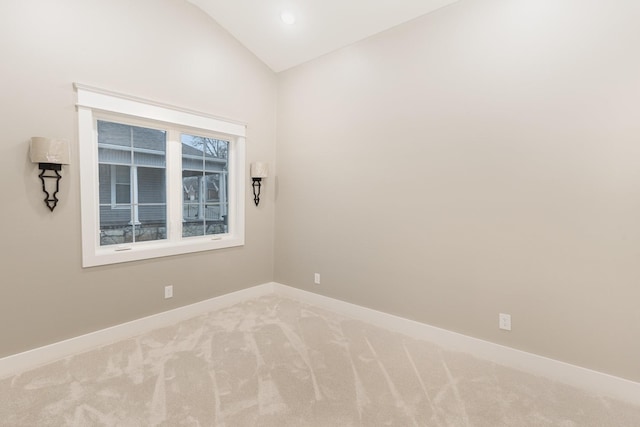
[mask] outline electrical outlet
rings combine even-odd
[[[172,298],[173,296],[173,287],[172,285],[168,285],[164,287],[164,298],[167,299]]]
[[[317,285],[321,284],[320,283],[320,275],[319,273],[315,273],[314,276],[314,283]]]
[[[500,329],[510,331],[511,329],[511,315],[502,313],[500,313],[499,316],[499,327]]]

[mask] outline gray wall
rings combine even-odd
[[[633,0],[600,1],[466,0],[279,75],[275,279],[283,283],[560,360],[640,381],[640,64],[640,6]],[[512,314],[513,332],[498,330],[498,312]],[[322,285],[313,285],[313,272],[322,274]]]
[[[18,0],[0,2],[0,111],[2,135],[0,142],[1,236],[0,357],[265,282],[273,279],[273,191],[267,184],[260,208],[253,207],[248,184],[246,196],[246,243],[244,247],[102,267],[81,269],[79,181],[74,81],[248,123],[247,162],[259,160],[273,163],[275,156],[276,75],[201,11],[183,0]],[[28,143],[31,136],[60,137],[72,141],[72,165],[64,167],[60,203],[51,214],[42,200],[37,167],[28,161]],[[163,286],[174,284],[174,299],[163,300]]]

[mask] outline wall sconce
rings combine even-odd
[[[251,164],[250,168],[250,172],[252,179],[252,183],[254,199],[255,205],[258,206],[260,199],[261,182],[262,178],[266,178],[268,175],[268,164],[261,162],[256,162]]]
[[[60,172],[63,164],[69,164],[70,156],[68,141],[41,137],[32,137],[30,145],[30,158],[32,163],[38,163],[41,171],[39,175],[42,185],[43,191],[46,195],[44,202],[52,212],[56,206],[58,201],[57,194],[59,190]],[[44,174],[48,171],[52,171],[53,174]]]

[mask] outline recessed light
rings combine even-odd
[[[296,18],[292,11],[283,11],[280,16],[281,20],[286,24],[291,25],[295,23],[296,22]]]

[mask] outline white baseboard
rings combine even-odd
[[[9,356],[0,359],[0,379],[73,355],[129,338],[163,327],[215,310],[227,307],[246,300],[274,293],[272,283],[267,283],[220,296],[121,324],[69,339]]]
[[[453,332],[404,318],[371,309],[277,283],[273,283],[273,289],[278,294],[359,320],[418,339],[427,340],[449,350],[458,351],[505,366],[540,376],[603,396],[607,396],[640,405],[640,383],[563,362],[512,348]]]
[[[0,379],[70,356],[138,335],[250,299],[273,293],[325,309],[418,339],[428,340],[446,349],[467,353],[473,356],[589,391],[603,396],[607,396],[640,405],[640,383],[544,357],[446,330],[411,320],[273,282],[260,285],[154,315],[135,320],[98,331],[48,345],[0,359]]]

